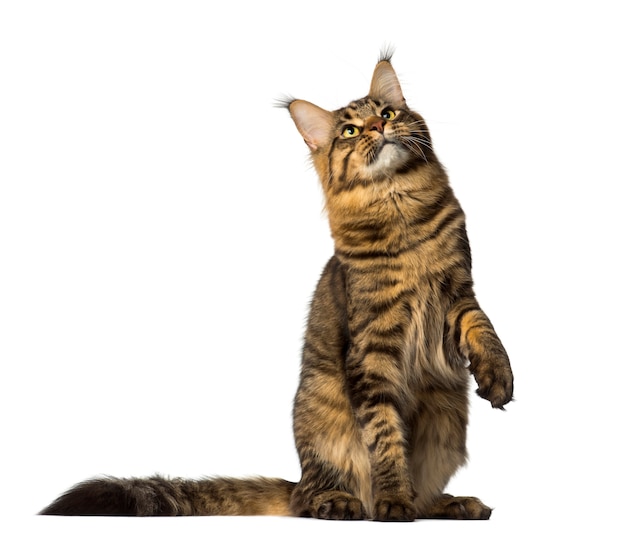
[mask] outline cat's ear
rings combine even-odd
[[[288,104],[288,108],[298,130],[306,143],[312,151],[316,151],[320,146],[326,145],[330,140],[334,126],[334,122],[332,113],[306,101],[302,100],[294,100]]]
[[[398,78],[388,59],[382,59],[377,65],[374,71],[371,83],[369,94],[371,98],[386,101],[399,107],[404,105],[405,101]]]

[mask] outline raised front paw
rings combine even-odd
[[[416,517],[416,509],[412,501],[403,499],[385,498],[381,498],[376,501],[374,507],[373,519],[377,521],[413,521]]]
[[[511,401],[513,396],[513,376],[509,362],[507,358],[495,357],[482,358],[470,365],[470,370],[474,375],[479,388],[476,391],[479,396],[489,401],[493,407],[502,409],[504,405]]]
[[[315,518],[337,520],[362,520],[366,517],[364,508],[362,502],[357,498],[347,493],[339,491],[328,491],[317,495],[311,500],[310,509],[311,516]]]

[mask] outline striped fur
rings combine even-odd
[[[499,409],[513,398],[513,378],[507,354],[487,317],[478,305],[472,287],[470,250],[466,234],[464,214],[432,149],[430,135],[422,116],[408,109],[389,57],[381,57],[373,76],[368,96],[332,113],[300,99],[285,104],[308,147],[322,184],[335,250],[320,279],[311,306],[303,350],[300,383],[294,403],[294,432],[303,474],[298,484],[276,479],[236,480],[221,478],[199,481],[157,478],[124,480],[106,479],[89,481],[73,488],[41,513],[48,514],[118,514],[157,515],[272,514],[337,519],[413,520],[418,517],[487,519],[492,511],[475,497],[453,497],[442,492],[452,475],[466,460],[466,429],[468,414],[468,379],[471,372],[478,383],[477,393]]]

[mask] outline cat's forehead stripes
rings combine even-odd
[[[380,110],[381,104],[379,101],[366,97],[364,98],[350,103],[347,107],[342,110],[341,119],[345,121],[350,121],[359,118],[363,119],[372,114],[376,114]]]

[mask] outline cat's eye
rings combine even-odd
[[[396,112],[389,108],[387,108],[381,113],[381,117],[386,120],[391,120],[395,119],[397,115]]]
[[[342,135],[343,138],[353,138],[359,135],[361,131],[359,130],[361,129],[356,126],[352,125],[348,125],[343,128],[341,136]]]

